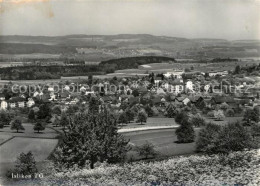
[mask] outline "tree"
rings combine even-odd
[[[251,125],[252,123],[253,122],[258,123],[256,122],[260,122],[259,121],[260,114],[258,109],[257,108],[256,106],[254,109],[247,109],[244,115],[243,120],[245,125]]]
[[[205,128],[200,131],[197,142],[197,150],[202,152],[213,153],[227,153],[233,151],[240,151],[245,149],[246,148],[251,148],[254,146],[253,141],[253,139],[249,131],[238,122],[234,122],[236,123],[229,123],[226,125],[222,126],[215,124],[207,124]]]
[[[147,115],[145,111],[139,111],[137,117],[137,121],[135,122],[139,123],[140,122],[142,126],[142,123],[147,121]]]
[[[174,104],[169,104],[166,108],[166,116],[169,118],[174,118],[175,117],[177,113],[176,106],[172,105]]]
[[[37,118],[40,119],[46,119],[46,120],[50,119],[51,115],[51,110],[48,104],[44,103],[45,104],[40,105],[39,110],[37,114]]]
[[[66,114],[64,113],[61,114],[60,124],[63,128],[64,130],[65,128],[66,127],[69,125],[69,120]]]
[[[195,132],[192,125],[188,120],[187,118],[186,118],[182,120],[179,127],[177,128],[175,132],[177,136],[178,142],[181,143],[189,143],[194,141],[195,137]]]
[[[146,141],[147,142],[136,149],[140,157],[141,156],[145,157],[145,159],[149,159],[147,158],[150,157],[154,158],[157,154],[157,153],[154,148],[154,145]]]
[[[235,122],[233,123],[228,123],[228,124],[223,126],[221,133],[219,134],[218,151],[218,152],[227,153],[231,151],[241,151],[245,149],[248,149],[253,148],[253,139],[249,131],[239,122]]]
[[[38,171],[36,166],[36,162],[32,153],[30,151],[27,153],[22,153],[18,156],[16,161],[15,162],[15,166],[14,170],[9,170],[7,174],[7,175],[10,179],[12,176],[12,174],[26,175],[30,175],[31,178],[35,178],[35,176]]]
[[[235,113],[233,109],[227,109],[226,114],[226,116],[231,117],[233,117]]]
[[[187,119],[188,121],[188,116],[186,112],[178,112],[175,117],[175,121],[176,123],[181,124],[182,120]]]
[[[135,88],[132,92],[132,94],[134,97],[138,97],[139,95],[139,91],[136,89]]]
[[[260,124],[255,123],[255,124],[252,125],[251,130],[252,135],[255,139],[256,135],[258,138],[260,135]]]
[[[117,132],[117,125],[116,118],[105,109],[104,111],[99,113],[91,114],[84,112],[79,113],[73,116],[68,126],[68,130],[64,132],[64,137],[63,142],[54,155],[56,162],[61,163],[63,166],[70,167],[76,164],[79,166],[84,166],[88,161],[90,164],[90,168],[94,168],[94,164],[98,161],[102,162],[106,161],[109,163],[114,163],[122,161],[125,157],[128,150],[128,143],[122,135]]]
[[[53,107],[52,112],[52,113],[57,115],[61,115],[61,110],[60,106],[57,105]]]
[[[28,117],[29,121],[34,121],[35,119],[35,113],[33,109],[32,108],[29,112]]]
[[[11,130],[16,130],[18,134],[19,129],[20,130],[25,130],[23,126],[22,127],[22,123],[19,119],[15,119],[12,123],[11,126]]]
[[[91,97],[89,101],[89,113],[97,113],[99,110],[99,103],[97,99],[93,97]]]
[[[216,111],[215,109],[214,114],[215,119],[219,121],[224,119],[225,117],[223,110],[218,110]]]
[[[241,69],[240,65],[238,65],[235,67],[234,74],[240,74],[241,73]]]
[[[124,124],[128,123],[128,119],[126,114],[127,113],[123,112],[121,113],[120,114],[118,119],[118,123],[121,124],[126,123]]]
[[[38,134],[40,130],[41,131],[45,130],[45,127],[42,122],[38,122],[35,124],[33,129],[36,131],[38,131]]]
[[[229,108],[229,105],[225,102],[221,104],[220,107],[221,109],[225,111],[226,110]]]
[[[56,128],[57,127],[60,125],[60,120],[58,116],[56,114],[53,122],[53,124]]]
[[[5,125],[9,125],[12,119],[12,117],[10,113],[5,111],[0,111],[0,125],[4,126]]]
[[[197,114],[191,117],[191,121],[192,125],[195,125],[193,126],[197,127],[205,126],[206,123],[204,118],[199,114]]]
[[[217,152],[217,144],[219,137],[219,136],[221,132],[221,126],[213,123],[207,123],[205,127],[200,130],[197,141],[196,142],[196,150],[200,152],[215,153]]]
[[[154,113],[151,107],[149,107],[151,106],[147,104],[144,109],[145,109],[145,112],[149,115],[147,116],[151,117],[155,114]]]
[[[134,113],[131,109],[127,108],[125,112],[127,119],[128,123],[129,123],[134,120],[135,113],[134,115]]]

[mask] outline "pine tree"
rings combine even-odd
[[[94,168],[94,164],[98,161],[102,162],[106,161],[109,163],[115,163],[121,161],[125,158],[126,153],[128,149],[127,147],[128,141],[126,141],[122,135],[117,133],[117,123],[115,118],[105,109],[102,113],[90,114],[84,112],[76,114],[72,117],[71,121],[68,126],[68,130],[64,132],[64,136],[63,143],[60,147],[59,153],[55,154],[56,160],[60,162],[68,167],[72,166],[76,164],[80,166],[84,166],[88,162],[90,162],[90,168]]]
[[[34,121],[35,119],[35,113],[33,109],[32,109],[29,111],[28,118],[30,121]]]

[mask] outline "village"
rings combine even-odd
[[[104,107],[108,108],[120,118],[119,115],[125,112],[126,109],[138,108],[145,111],[148,117],[171,117],[167,111],[171,108],[177,111],[183,108],[189,109],[194,108],[205,117],[209,116],[214,118],[214,112],[216,119],[225,120],[225,117],[238,116],[242,116],[246,109],[256,107],[260,107],[259,93],[260,87],[254,79],[246,78],[239,78],[225,71],[203,72],[185,72],[184,69],[174,69],[174,70],[159,74],[150,73],[146,76],[138,77],[138,75],[131,77],[115,77],[108,79],[96,79],[90,76],[88,80],[73,81],[69,81],[36,85],[19,85],[10,83],[5,85],[0,95],[1,105],[0,109],[5,111],[12,110],[27,110],[27,114],[32,109],[37,113],[40,102],[45,104],[59,106],[61,111],[64,112],[71,106],[80,106],[87,109],[89,104],[90,98],[94,98],[99,105],[99,108]]]

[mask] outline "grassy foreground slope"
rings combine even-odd
[[[254,150],[252,151],[236,152],[225,155],[194,155],[186,157],[176,157],[168,160],[151,162],[144,162],[128,163],[121,165],[111,165],[101,164],[94,169],[75,169],[65,170],[62,172],[56,172],[46,177],[42,180],[36,180],[30,184],[53,185],[132,185],[200,185],[236,185],[234,184],[243,185],[260,185],[260,150]],[[47,170],[50,174],[51,167]]]

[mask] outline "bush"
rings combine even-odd
[[[213,118],[214,116],[214,111],[209,111],[207,114],[208,117]]]
[[[232,151],[239,151],[243,150],[247,148],[252,148],[253,146],[253,141],[252,137],[250,133],[241,123],[237,122],[233,123],[230,123],[224,126],[219,136],[219,144],[220,142],[219,150],[217,151],[226,153]]]
[[[199,133],[197,142],[196,143],[196,147],[197,151],[202,152],[212,153],[216,153],[217,151],[217,142],[218,144],[219,135],[221,131],[221,126],[213,123],[209,123],[207,124],[206,124],[205,128],[201,129]]]
[[[177,129],[175,133],[176,133],[177,137],[179,143],[189,143],[194,141],[195,137],[195,132],[192,125],[188,120],[187,118],[185,119],[183,119],[181,123],[179,124],[181,124]]]
[[[14,170],[9,170],[7,173],[7,177],[11,178],[12,174],[26,175],[30,175],[31,178],[34,178],[36,173],[38,172],[36,165],[36,163],[33,155],[30,151],[26,154],[27,153],[21,153],[17,158],[16,163],[15,161],[15,166]]]
[[[179,124],[185,119],[188,120],[188,116],[186,112],[180,112],[176,114],[175,118],[175,122]]]
[[[195,114],[197,115],[192,116],[191,121],[192,125],[194,125],[196,127],[205,126],[206,123],[204,118],[199,114]]]
[[[226,114],[226,116],[231,117],[233,117],[235,113],[233,109],[227,109]]]
[[[256,123],[252,125],[251,130],[252,136],[254,137],[258,136],[256,137],[260,136],[260,124],[256,124]]]
[[[146,143],[139,147],[137,147],[137,151],[139,155],[140,156],[144,157],[146,159],[150,158],[148,157],[154,158],[157,154],[157,153],[154,148],[153,144],[146,142]]]
[[[233,123],[230,123],[224,126],[220,126],[216,124],[207,124],[205,128],[200,131],[197,142],[197,151],[200,151],[210,153],[227,153],[233,151],[239,151],[250,148],[249,149],[254,147],[253,140],[253,139],[250,133],[241,123],[237,122]]]

